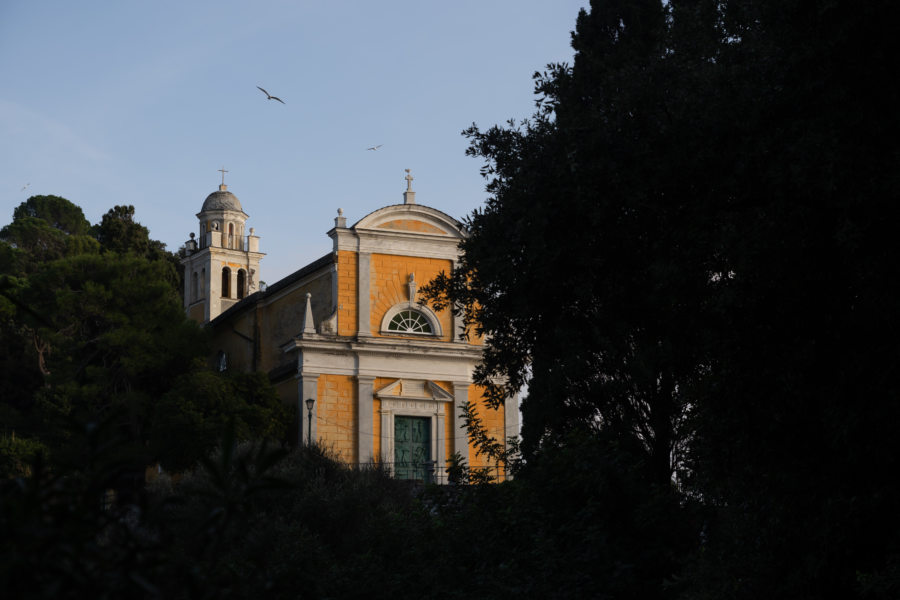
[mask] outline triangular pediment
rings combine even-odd
[[[454,396],[430,380],[423,380],[403,379],[401,378],[383,387],[375,392],[375,396],[379,398],[387,398],[417,400],[429,400],[447,402],[453,402]]]

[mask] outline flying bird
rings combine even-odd
[[[28,183],[27,183],[22,187],[20,191],[24,191],[30,186],[30,182]]]
[[[367,151],[375,151],[383,145],[384,144],[379,144],[372,147],[367,148]]]
[[[257,86],[259,90],[266,94],[268,100],[275,100],[283,104],[286,104],[279,98],[271,95],[264,89],[258,86]]]

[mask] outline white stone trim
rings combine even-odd
[[[518,438],[520,433],[519,416],[519,398],[518,394],[514,394],[505,400],[503,408],[504,412],[505,438],[515,437]],[[504,444],[506,443],[504,438]]]
[[[371,336],[370,292],[371,268],[371,254],[367,252],[359,252],[357,255],[357,288],[358,292],[357,301],[357,314],[358,318],[357,331],[357,335],[361,337]]]
[[[445,430],[446,406],[452,402],[453,396],[429,380],[419,380],[399,379],[374,393],[381,402],[381,460],[389,465],[391,471],[394,460],[394,416],[426,417],[430,419],[431,443],[430,455],[435,464],[435,473],[439,474],[446,468],[445,441],[441,436]],[[437,481],[441,481],[442,477],[436,477]]]
[[[460,254],[459,246],[460,238],[432,234],[381,229],[376,230],[332,229],[327,233],[333,240],[333,251],[342,251],[365,252],[389,255],[421,257],[450,260],[458,259]]]
[[[419,204],[402,204],[388,206],[378,209],[367,215],[350,228],[357,229],[371,229],[388,222],[400,219],[418,220],[434,226],[446,232],[444,235],[460,238],[465,235],[462,229],[462,224],[445,213],[433,208]]]
[[[373,434],[374,414],[374,400],[373,384],[376,377],[370,376],[357,376],[357,407],[358,411],[357,426],[357,463],[370,463],[374,461],[374,438]]]
[[[463,414],[462,405],[468,401],[468,393],[470,384],[466,381],[453,382],[454,394],[454,399],[452,409],[452,414],[454,433],[454,451],[459,453],[462,459],[462,464],[467,465],[469,460],[468,445],[468,433],[465,427],[465,420]]]

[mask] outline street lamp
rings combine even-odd
[[[308,445],[311,446],[312,436],[311,432],[312,420],[312,413],[315,402],[315,398],[309,398],[305,401],[308,411]]]

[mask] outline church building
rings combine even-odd
[[[340,208],[328,235],[332,240],[330,252],[275,283],[260,287],[260,238],[245,228],[248,217],[237,197],[223,184],[206,198],[198,215],[199,232],[186,243],[184,303],[187,315],[212,329],[217,368],[266,372],[284,402],[298,405],[297,443],[319,442],[351,464],[383,463],[396,477],[445,482],[447,461],[456,452],[472,467],[491,466],[469,445],[460,405],[468,400],[478,407],[478,414],[497,440],[518,434],[518,412],[514,398],[496,411],[484,406],[481,389],[472,382],[473,372],[481,357],[481,339],[464,339],[461,321],[448,310],[435,312],[419,300],[418,289],[442,271],[450,272],[459,257],[459,242],[467,233],[460,222],[439,210],[416,203],[408,169],[403,203],[380,207],[349,226]]]

